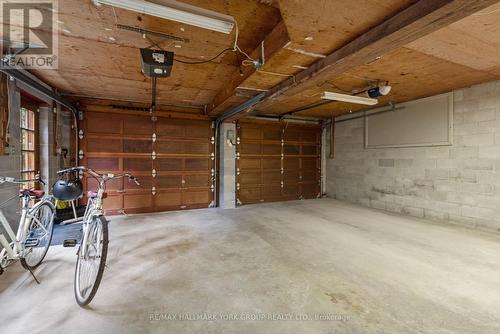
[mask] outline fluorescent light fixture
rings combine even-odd
[[[357,96],[350,95],[331,92],[323,92],[321,95],[321,99],[331,100],[352,103],[356,104],[371,105],[375,105],[379,102],[378,101],[377,99]]]
[[[136,12],[178,22],[203,28],[228,34],[234,29],[235,21],[233,17],[179,2],[174,0],[163,0],[161,5],[141,0],[93,0],[96,5],[108,5]]]

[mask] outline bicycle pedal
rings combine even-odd
[[[39,242],[40,241],[36,238],[28,238],[27,240],[26,238],[25,244],[24,242],[25,247],[34,247],[38,246]]]
[[[75,239],[65,239],[63,243],[63,247],[75,247],[78,243],[79,242]]]

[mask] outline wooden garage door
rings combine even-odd
[[[207,121],[173,119],[158,117],[155,122],[150,115],[135,115],[95,112],[85,112],[81,127],[84,134],[79,146],[85,155],[79,163],[101,172],[130,173],[138,177],[141,183],[140,187],[126,180],[115,180],[108,183],[107,189],[108,197],[103,203],[108,214],[125,212],[130,213],[159,211],[208,207],[213,201],[213,146],[211,122]],[[96,185],[92,178],[85,178],[84,183],[86,189],[95,189]]]
[[[317,125],[301,124],[293,124],[278,122],[240,121],[237,126],[238,137],[237,144],[237,200],[239,204],[278,201],[307,198],[315,198],[320,195],[321,127]]]
[[[283,176],[284,185],[283,190],[283,196],[289,199],[305,199],[316,198],[320,195],[321,175],[321,127],[319,126],[288,124],[285,128],[283,134],[283,152],[284,156],[283,167],[284,171]]]

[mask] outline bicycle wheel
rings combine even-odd
[[[29,270],[33,270],[41,264],[50,246],[53,233],[53,228],[54,210],[52,206],[47,203],[42,203],[33,214],[32,212],[33,217],[30,222],[25,240],[25,251],[23,256],[20,260],[23,267]]]
[[[83,307],[87,305],[91,302],[97,291],[102,278],[106,261],[108,242],[108,227],[107,222],[103,216],[98,217],[94,217],[92,221],[88,226],[88,233],[86,249],[86,254],[80,254],[84,248],[80,244],[75,271],[74,286],[75,297],[78,304]]]

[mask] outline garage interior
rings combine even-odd
[[[23,15],[6,16],[7,7],[2,7],[2,55],[0,87],[0,176],[21,177],[38,174],[47,181],[46,193],[62,168],[83,165],[101,172],[134,174],[141,185],[117,179],[108,184],[104,206],[111,230],[107,264],[99,292],[88,309],[78,307],[71,296],[76,250],[54,242],[43,264],[35,271],[41,286],[17,263],[0,275],[0,321],[2,332],[191,333],[499,333],[500,293],[496,293],[500,267],[500,1],[496,0],[320,0],[160,1],[67,0],[32,2],[33,9],[50,18],[51,25],[30,25]],[[19,191],[17,185],[0,185],[2,210],[14,228],[19,218],[19,201],[7,201]],[[54,65],[22,63],[47,35],[53,41]],[[168,65],[158,72],[149,71],[141,52],[164,56]],[[78,224],[56,225],[57,239],[78,231]],[[83,180],[85,190],[93,190],[97,183],[87,176]],[[196,20],[183,18],[185,12],[196,13]]]

